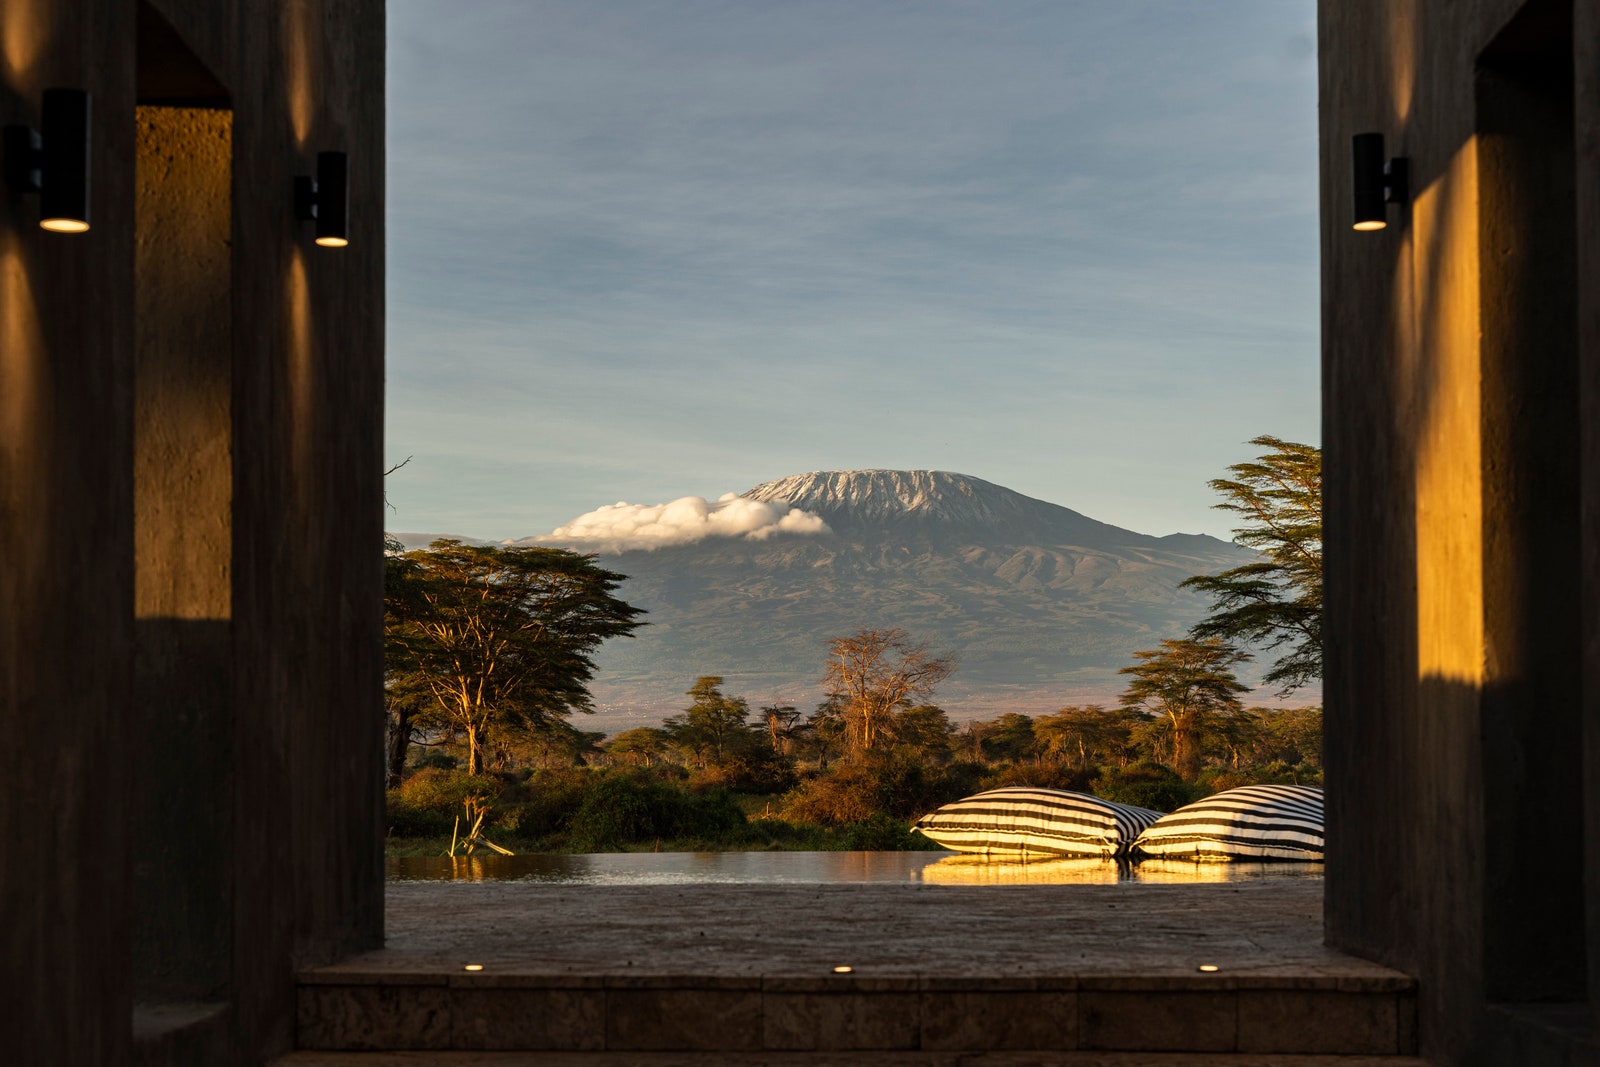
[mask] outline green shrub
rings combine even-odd
[[[497,825],[526,838],[543,837],[560,832],[582,805],[586,796],[602,779],[602,775],[592,770],[577,768],[540,769],[519,785],[516,799],[495,812]]]
[[[1157,764],[1144,762],[1131,765],[1125,768],[1103,768],[1101,774],[1092,781],[1093,794],[1104,799],[1163,812],[1170,812],[1207,794],[1209,790],[1203,786],[1186,783],[1170,768]]]
[[[919,835],[914,835],[906,821],[879,813],[844,827],[840,842],[843,849],[853,851],[905,851],[925,849],[930,843]]]
[[[419,807],[407,801],[400,789],[387,791],[386,798],[386,823],[390,837],[433,837],[447,835],[451,832],[455,813],[438,811]]]
[[[732,795],[722,790],[698,795],[644,776],[612,773],[590,789],[567,825],[569,846],[575,851],[605,851],[654,840],[697,840],[721,843],[737,835],[745,825],[745,815]]]
[[[1092,789],[1093,772],[1084,768],[1075,768],[1063,763],[1033,763],[1029,762],[1006,767],[986,777],[981,785],[985,790],[1009,786],[1027,786],[1067,790],[1087,793]]]
[[[793,821],[814,823],[823,826],[844,826],[882,815],[906,822],[950,802],[979,790],[983,767],[962,761],[937,768],[890,756],[839,766],[833,771],[808,778],[783,798],[783,816]]]

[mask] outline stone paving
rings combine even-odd
[[[1218,884],[1081,886],[779,885],[581,886],[496,882],[405,883],[388,885],[386,949],[316,972],[327,977],[435,972],[459,974],[466,963],[483,964],[486,974],[591,975],[826,975],[836,965],[852,965],[858,978],[901,976],[1110,976],[1167,977],[1182,985],[1211,984],[1252,976],[1340,979],[1364,988],[1396,988],[1405,976],[1322,945],[1322,883],[1315,879]],[[1197,973],[1201,963],[1220,967],[1212,976]]]
[[[731,1062],[784,1062],[783,1056],[868,1053],[928,1065],[1003,1053],[1229,1053],[1242,1065],[1254,1054],[1339,1054],[1399,1061],[1415,1049],[1415,983],[1404,975],[1321,945],[1322,882],[1308,879],[1197,885],[1038,886],[770,885],[583,886],[496,882],[391,883],[386,948],[302,975],[299,1032],[302,1049],[483,1052],[542,1049],[546,1055],[631,1056],[643,1064],[660,1055],[720,1052]]]

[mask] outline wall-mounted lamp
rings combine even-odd
[[[3,132],[5,182],[19,192],[40,194],[40,228],[57,233],[83,233],[89,231],[89,147],[91,104],[89,93],[80,90],[57,88],[43,91],[40,131],[24,125],[6,125]]]
[[[1403,157],[1384,159],[1384,139],[1382,133],[1361,133],[1352,138],[1354,227],[1358,231],[1382,230],[1386,227],[1386,204],[1404,204],[1409,198],[1409,160]]]
[[[348,245],[348,158],[345,152],[318,152],[316,177],[296,176],[295,181],[295,195],[296,213],[299,219],[316,221],[315,244],[325,247],[344,247]]]

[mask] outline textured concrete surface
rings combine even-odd
[[[297,1042],[302,1050],[538,1050],[592,1054],[716,1053],[740,1062],[773,1054],[974,1053],[1057,1051],[1398,1055],[1415,1049],[1415,984],[1404,975],[1321,946],[1321,883],[1308,879],[1196,885],[954,887],[908,884],[591,886],[454,882],[391,884],[387,948],[302,974]]]
[[[858,979],[925,975],[1003,977],[1161,978],[1177,988],[1207,987],[1265,977],[1394,989],[1410,981],[1397,972],[1323,946],[1321,881],[1284,881],[1213,885],[947,887],[923,885],[698,885],[606,888],[518,883],[441,882],[388,885],[386,948],[307,973],[305,981],[398,980],[406,975],[453,974],[468,962],[485,965],[480,975],[738,975],[827,976],[833,965],[851,965]],[[1198,974],[1202,962],[1220,966],[1216,975]]]
[[[1532,1045],[1496,1052],[1494,1035],[1513,1032],[1489,1005],[1514,1001],[1599,1006],[1600,918],[1593,888],[1600,865],[1600,821],[1591,818],[1600,790],[1600,136],[1600,5],[1563,0],[1417,0],[1403,4],[1319,4],[1325,588],[1324,614],[1329,942],[1419,976],[1425,1054],[1451,1064],[1566,1064]],[[1410,160],[1411,196],[1379,234],[1351,231],[1351,135],[1383,132],[1388,155]]]

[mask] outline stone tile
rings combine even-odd
[[[1078,993],[1079,1017],[1079,1048],[1097,1050],[1227,1052],[1237,1048],[1237,994],[1232,991],[1196,991],[1130,992],[1083,990]]]
[[[1391,994],[1368,994],[1297,990],[1258,991],[1250,990],[1238,993],[1238,1049],[1242,1052],[1262,1052],[1344,1054],[1390,1054],[1398,1052],[1396,998]]]
[[[919,1033],[919,995],[915,993],[876,993],[866,992],[794,993],[768,992],[763,995],[763,1047],[782,1050],[866,1050],[917,1049]]]
[[[907,993],[919,991],[922,980],[915,976],[870,976],[848,975],[806,976],[768,975],[762,979],[761,987],[765,992],[790,993]]]
[[[653,1050],[672,1051],[697,1050],[746,1051],[762,1048],[762,995],[758,989],[611,988],[605,991],[605,1047],[609,1050]]]
[[[1191,974],[1155,973],[1140,975],[1083,975],[1078,978],[1078,989],[1083,990],[1138,992],[1175,992],[1233,990],[1237,984],[1234,976],[1219,972],[1207,974],[1195,970]]]
[[[451,1048],[465,1050],[549,1050],[590,1051],[604,1048],[605,1020],[605,993],[597,989],[479,989],[454,989],[450,996]]]
[[[763,978],[759,975],[694,974],[690,975],[658,974],[606,975],[603,983],[607,989],[674,990],[738,990],[759,991],[763,986]]]
[[[999,992],[1032,991],[1045,987],[1040,985],[1041,978],[1030,976],[998,977],[939,976],[926,975],[919,978],[917,988],[924,992]],[[1065,985],[1055,984],[1048,987],[1069,990],[1077,987],[1076,977],[1058,979],[1041,979],[1050,983],[1069,983]]]
[[[1071,1050],[1077,1046],[1077,993],[1068,992],[1006,991],[925,992],[921,1002],[921,1047],[926,1050],[984,1050],[1009,1049]]]
[[[297,1046],[306,1049],[350,1050],[443,1049],[450,1048],[450,1022],[447,990],[434,986],[340,986],[316,985],[300,987],[297,996]]]
[[[467,972],[451,975],[447,981],[451,989],[473,989],[484,988],[507,989],[603,989],[607,983],[605,977],[600,975],[559,974],[553,975],[523,973],[519,974],[498,972],[487,969],[481,972]]]

